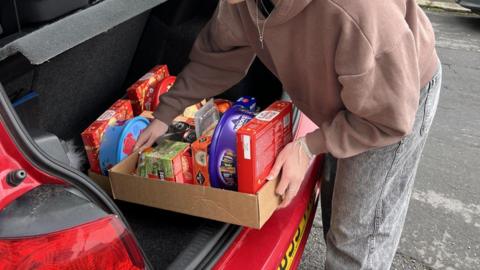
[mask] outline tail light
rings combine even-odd
[[[69,270],[112,269],[119,270],[130,269],[134,270],[149,268],[148,261],[144,256],[120,211],[112,201],[85,177],[48,158],[35,146],[35,142],[25,133],[25,129],[16,115],[0,83],[0,259],[0,270],[22,270],[26,269],[47,270],[65,269]],[[11,172],[22,171],[16,179],[7,179]]]
[[[65,230],[43,235],[13,239],[0,239],[0,254],[4,254],[0,258],[0,269],[6,270],[15,269],[43,269],[47,270],[60,269],[114,269],[119,270],[130,269],[134,270],[145,268],[142,255],[131,235],[114,215],[109,215],[98,220]]]

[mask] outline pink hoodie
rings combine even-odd
[[[420,89],[432,78],[439,64],[435,49],[434,34],[430,22],[414,0],[374,0],[362,1],[340,0],[278,0],[277,5],[266,22],[264,34],[264,47],[261,46],[256,20],[257,13],[255,1],[251,0],[232,5],[222,1],[214,15],[198,37],[190,54],[191,61],[179,75],[176,83],[169,93],[161,97],[160,106],[153,115],[167,124],[186,107],[203,99],[220,93],[242,80],[256,55],[277,76],[297,107],[318,125],[319,129],[307,135],[307,143],[313,154],[328,152],[339,158],[349,157],[368,150],[397,142],[411,131],[418,105]],[[260,31],[264,18],[259,11],[260,21]]]

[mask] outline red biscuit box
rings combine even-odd
[[[142,109],[142,111],[155,111],[157,108],[159,104],[159,97],[169,91],[170,88],[172,87],[176,80],[176,76],[167,76],[169,77],[165,77],[162,81],[157,81],[157,82],[154,87],[150,87],[146,92],[144,98]]]
[[[266,182],[266,178],[270,171],[275,161],[276,157],[286,144],[292,140],[292,103],[285,101],[276,101],[265,110],[260,113],[253,119],[237,131],[237,160],[238,182],[238,191],[241,192],[255,194],[262,185]]]
[[[193,175],[192,156],[189,148],[188,150],[184,151],[181,157],[181,168],[182,168],[181,172],[177,173],[175,180],[177,183],[194,184]]]
[[[99,149],[97,148],[89,148],[87,147],[85,148],[86,152],[88,161],[90,165],[90,169],[91,171],[96,173],[101,174],[100,164],[99,161],[98,157],[99,153]]]
[[[164,78],[169,76],[169,72],[166,65],[158,65],[154,67],[131,86],[127,90],[127,94],[128,98],[132,100],[132,103],[135,115],[139,115],[143,111],[144,105],[144,100],[146,95],[148,91],[154,91],[156,84],[164,79]]]
[[[109,124],[113,124],[117,121],[123,121],[128,119],[133,118],[133,113],[131,104],[129,100],[121,99],[117,101],[95,121],[86,129],[81,134],[82,139],[86,147],[97,148],[100,146],[102,137],[106,129]]]

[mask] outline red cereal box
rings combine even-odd
[[[292,140],[292,106],[291,102],[283,101],[276,101],[265,110],[260,113],[253,119],[237,131],[237,160],[238,182],[238,191],[241,192],[255,194],[264,183],[275,161],[276,157],[286,144]]]
[[[196,141],[191,145],[192,151],[193,175],[195,185],[196,184],[206,186],[210,186],[210,180],[208,168],[208,149],[211,142],[212,136],[202,136]]]
[[[163,80],[164,78],[169,76],[169,72],[166,65],[158,65],[154,67],[131,86],[127,90],[127,94],[128,98],[132,100],[132,103],[135,115],[139,115],[145,109],[144,105],[145,98],[148,92],[154,92],[156,84]],[[151,108],[147,108],[147,110],[151,110]]]
[[[86,147],[94,148],[98,148],[100,146],[103,135],[108,125],[112,125],[116,123],[116,121],[122,121],[127,120],[133,117],[133,113],[131,104],[129,100],[121,99],[117,101],[84,131],[81,134],[82,139]]]

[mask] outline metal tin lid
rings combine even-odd
[[[148,126],[149,122],[146,118],[139,116],[127,121],[117,122],[116,125],[108,127],[104,135],[99,152],[99,157],[100,167],[103,174],[106,175],[109,169],[114,166],[128,156],[133,150],[133,148],[142,130]]]

